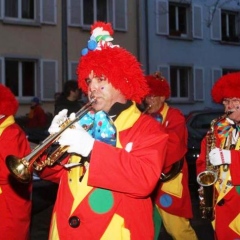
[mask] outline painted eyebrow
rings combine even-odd
[[[85,81],[88,85],[91,81],[91,79],[89,78],[85,78]]]

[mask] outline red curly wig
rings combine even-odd
[[[18,109],[18,102],[13,94],[9,88],[1,84],[0,85],[0,114],[6,116],[15,115]]]
[[[102,44],[105,45],[99,50],[90,51],[85,55],[80,58],[79,63],[77,69],[78,80],[79,86],[84,92],[87,92],[88,88],[85,80],[89,75],[92,70],[93,70],[96,76],[105,76],[108,80],[113,86],[115,88],[121,91],[121,92],[128,100],[132,100],[138,103],[140,103],[144,97],[148,94],[149,89],[148,87],[140,64],[134,56],[129,52],[123,48],[115,45],[106,45]],[[107,29],[103,29],[113,34],[113,30],[109,28],[110,24],[107,24]],[[93,32],[95,27],[99,27],[100,21],[91,28]],[[104,24],[100,25],[104,27]]]
[[[240,72],[236,72],[234,73],[230,73],[223,76],[216,81],[212,89],[211,93],[213,101],[217,103],[222,103],[223,99],[226,98],[240,98]]]
[[[166,79],[158,72],[157,72],[152,75],[149,75],[145,76],[145,78],[147,81],[148,85],[150,89],[149,95],[162,96],[163,96],[167,99],[169,98],[170,94],[170,88],[168,83]]]

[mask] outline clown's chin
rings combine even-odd
[[[227,111],[226,113],[227,117],[228,117],[235,111]]]

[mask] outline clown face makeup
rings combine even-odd
[[[232,120],[237,123],[239,123],[240,121],[240,99],[238,98],[224,98],[222,104],[223,102],[223,104],[225,108],[225,112],[230,113],[228,116],[228,118]]]
[[[107,112],[108,112],[113,105],[113,104],[117,102],[122,103],[126,103],[126,99],[122,93],[118,90],[114,88],[110,82],[103,76],[99,77],[94,74],[92,70],[88,78],[87,77],[86,81],[88,85],[88,95],[89,99],[95,98],[96,100],[93,105],[93,107],[96,111],[100,111],[101,110]]]
[[[146,105],[150,106],[147,112],[150,114],[158,112],[163,105],[165,101],[165,97],[163,96],[158,96],[150,95],[145,98]]]

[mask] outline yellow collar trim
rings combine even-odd
[[[133,104],[127,109],[122,112],[117,118],[114,123],[115,127],[116,125],[117,132],[117,136],[116,147],[122,148],[121,144],[119,140],[119,132],[120,132],[133,126],[133,125],[137,120],[140,117],[141,113],[139,109],[136,106],[135,102],[133,102]]]
[[[14,117],[12,115],[8,117],[7,117],[5,121],[2,122],[2,124],[0,124],[0,137],[1,135],[5,128],[6,128],[14,123],[15,123]]]
[[[164,103],[164,105],[162,111],[160,112],[163,118],[162,122],[164,125],[166,118],[166,117],[169,107],[167,103]]]

